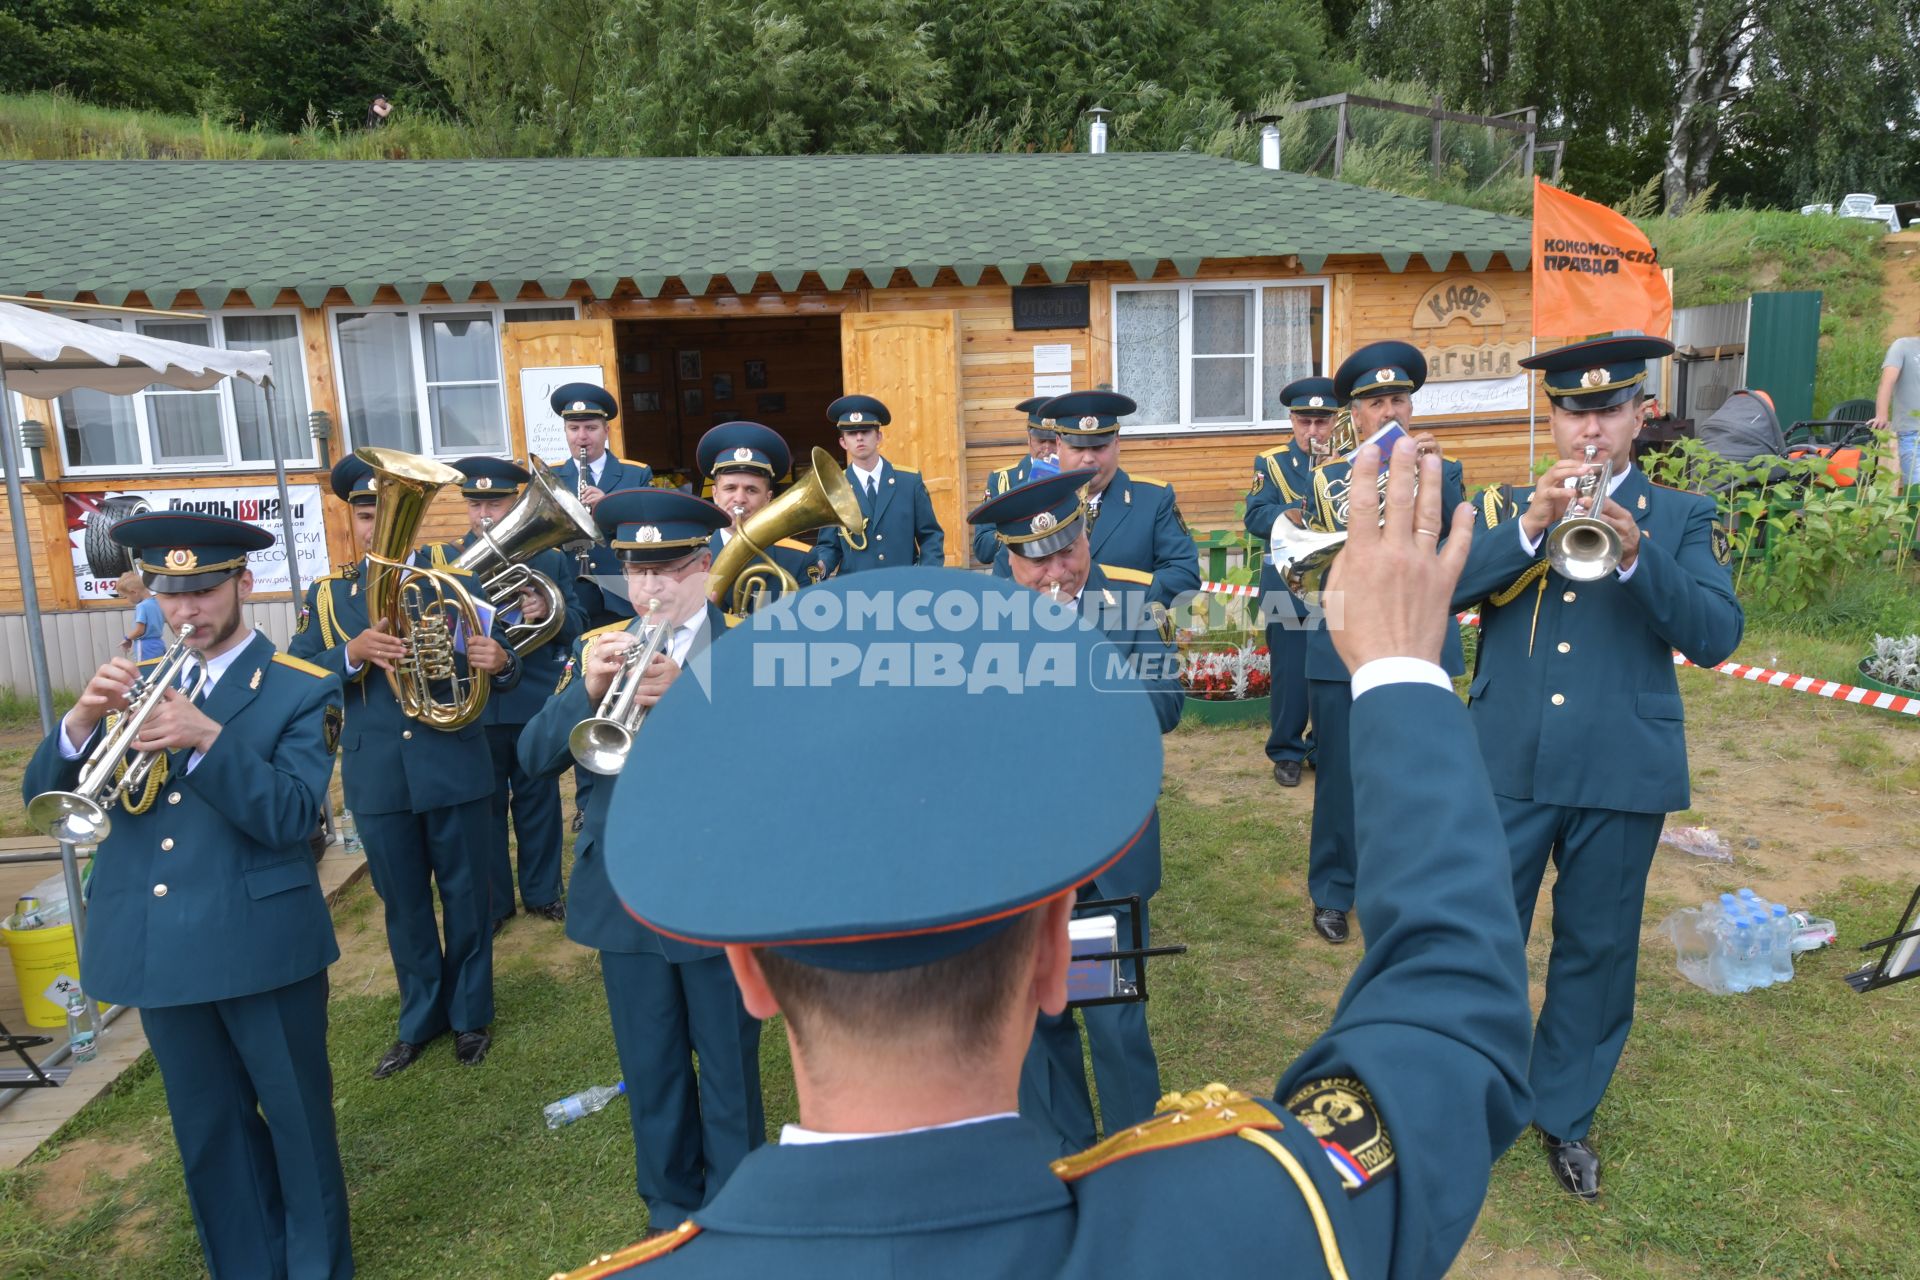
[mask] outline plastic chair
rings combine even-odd
[[[1839,403],[1830,411],[1829,420],[1834,422],[1862,423],[1872,419],[1876,406],[1874,400],[1863,398],[1854,398]]]

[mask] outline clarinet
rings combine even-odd
[[[588,446],[583,444],[579,450],[577,459],[576,488],[575,497],[584,500],[584,494],[588,486]],[[590,573],[590,556],[593,542],[583,541],[577,544],[576,551],[577,577],[582,578],[588,577]]]

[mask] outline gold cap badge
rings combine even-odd
[[[185,548],[177,548],[168,552],[165,561],[167,567],[178,570],[190,570],[197,567],[197,556],[192,550]]]
[[[744,447],[739,447],[734,450],[732,454],[733,460],[739,462],[749,462],[753,460],[753,452],[750,448]]]

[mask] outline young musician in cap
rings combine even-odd
[[[345,689],[344,797],[366,849],[369,873],[383,904],[387,937],[401,996],[397,1037],[373,1070],[374,1079],[383,1079],[415,1063],[430,1043],[452,1030],[457,1062],[478,1066],[490,1049],[493,1003],[487,824],[494,774],[485,731],[480,722],[445,731],[406,715],[391,685],[392,673],[407,660],[408,646],[381,620],[368,617],[366,554],[376,529],[378,479],[366,462],[351,454],[332,469],[332,489],[349,503],[361,558],[314,582],[290,647],[294,653],[341,675]],[[492,636],[469,636],[455,667],[463,678],[491,678],[493,693],[507,692],[520,680],[520,663],[499,637],[499,621]],[[413,564],[428,564],[448,557],[429,546],[414,554]]]
[[[1015,408],[1026,415],[1028,452],[1014,465],[996,470],[990,474],[981,501],[986,502],[1030,481],[1059,473],[1057,434],[1039,412],[1051,397],[1034,396],[1020,402]],[[980,526],[975,529],[971,547],[975,560],[981,564],[992,564],[1000,546],[992,526]]]
[[[1521,362],[1543,374],[1557,459],[1532,488],[1488,489],[1476,503],[1477,532],[1454,600],[1457,608],[1478,606],[1483,621],[1470,694],[1471,718],[1491,777],[1513,870],[1512,885],[1523,929],[1528,929],[1548,859],[1556,865],[1552,946],[1529,1072],[1538,1126],[1556,1179],[1584,1200],[1598,1196],[1601,1163],[1587,1135],[1630,1030],[1646,880],[1665,815],[1690,805],[1683,708],[1671,656],[1676,649],[1699,666],[1725,662],[1741,638],[1744,616],[1727,567],[1727,542],[1712,499],[1656,486],[1632,463],[1648,361],[1673,351],[1662,338],[1620,337],[1573,344]],[[1597,516],[1617,539],[1617,563],[1555,568],[1544,545],[1576,496],[1574,486],[1606,464],[1613,473]]]
[[[770,428],[746,420],[717,425],[704,434],[696,447],[696,461],[712,482],[713,502],[732,518],[730,527],[714,532],[708,548],[716,558],[752,516],[771,503],[775,483],[786,476],[791,467],[791,455],[785,440]],[[815,548],[796,539],[784,537],[761,550],[801,585],[809,583]],[[767,577],[760,600],[768,601],[782,594],[779,583]],[[732,601],[720,601],[721,608],[731,609]]]
[[[748,1013],[721,951],[654,932],[627,911],[609,884],[607,862],[614,852],[666,838],[678,812],[703,808],[740,816],[711,776],[698,791],[660,791],[645,774],[628,766],[626,781],[585,771],[580,804],[587,816],[576,843],[567,937],[598,951],[634,1138],[637,1185],[655,1230],[672,1225],[707,1203],[750,1150],[765,1140],[758,1067],[759,1025]],[[705,600],[712,536],[732,523],[713,503],[672,490],[644,489],[609,494],[594,513],[622,565],[640,617],[582,636],[553,696],[527,726],[520,744],[522,765],[532,774],[554,776],[573,761],[568,738],[578,724],[596,715],[632,646],[642,644],[652,625],[670,628],[665,645],[640,676],[634,705],[650,709],[675,683],[704,684],[708,648],[727,627],[723,613]],[[609,800],[620,793],[648,796],[648,816],[609,826]],[[717,754],[707,759],[710,771],[728,758]],[[634,736],[639,743],[652,731],[650,722]]]
[[[1316,781],[1310,839],[1308,884],[1314,931],[1329,943],[1344,943],[1349,937],[1348,913],[1354,904],[1356,867],[1355,786],[1350,760],[1349,718],[1352,699],[1348,669],[1339,652],[1328,622],[1309,631],[1306,661],[1309,711],[1315,728]],[[1364,442],[1392,421],[1410,433],[1421,453],[1439,454],[1432,433],[1412,433],[1412,393],[1424,385],[1428,365],[1419,350],[1403,342],[1387,341],[1364,345],[1341,364],[1334,377],[1335,395],[1350,411],[1357,439]],[[1314,490],[1307,515],[1309,526],[1323,529],[1340,527],[1334,508],[1340,493],[1353,494],[1351,464],[1335,458],[1315,467]],[[1440,524],[1424,533],[1443,543],[1451,528],[1452,512],[1465,500],[1461,464],[1442,458],[1439,469],[1442,490]],[[1464,673],[1464,656],[1456,626],[1448,614],[1441,664],[1451,677]]]
[[[833,402],[826,412],[838,429],[840,444],[848,459],[846,476],[854,488],[868,523],[863,538],[850,539],[839,527],[824,528],[818,536],[815,557],[821,577],[870,569],[943,563],[944,537],[919,471],[900,467],[882,457],[883,428],[891,422],[890,412],[882,402],[872,396],[848,395]]]
[[[1095,473],[1077,470],[1034,481],[983,504],[968,517],[971,524],[991,530],[1008,555],[1013,581],[1065,605],[1110,636],[1114,655],[1137,666],[1164,734],[1179,724],[1184,701],[1178,677],[1176,652],[1158,628],[1165,611],[1145,600],[1142,588],[1112,587],[1104,567],[1091,562],[1086,526],[1084,489]],[[1147,1118],[1160,1096],[1160,1077],[1142,1002],[1086,1006],[1081,1012],[1091,1047],[1102,1121],[1110,1134]],[[1091,1145],[1095,1137],[1093,1105],[1087,1088],[1080,1032],[1071,1013],[1041,1015],[1022,1075],[1021,1110],[1028,1118],[1054,1129],[1067,1152]],[[1147,906],[1162,882],[1157,808],[1128,854],[1080,889],[1082,899],[1113,899],[1139,896],[1141,945],[1151,945]],[[1131,940],[1131,925],[1124,912],[1119,912],[1118,937]],[[1139,983],[1138,961],[1122,962],[1127,980]]]
[[[522,677],[513,689],[490,696],[483,714],[494,779],[487,822],[487,877],[491,928],[496,934],[515,913],[515,871],[509,848],[509,818],[517,846],[520,901],[531,915],[555,922],[564,921],[561,860],[561,804],[557,778],[535,778],[518,766],[517,742],[524,725],[543,704],[559,676],[574,640],[586,629],[585,613],[575,596],[575,563],[558,549],[547,549],[524,561],[526,567],[554,581],[564,603],[564,619],[555,637],[521,657]],[[532,475],[513,461],[477,455],[457,461],[470,528],[458,548],[443,551],[437,561],[443,568],[450,555],[469,550],[513,508]],[[546,619],[547,601],[541,593],[530,589],[522,591],[515,620],[537,625]]]
[[[1120,418],[1136,411],[1133,399],[1108,391],[1080,391],[1055,397],[1038,410],[1059,434],[1059,466],[1064,470],[1090,469],[1095,473],[1087,488],[1087,523],[1091,559],[1105,567],[1110,579],[1146,589],[1151,600],[1169,608],[1181,595],[1199,590],[1198,551],[1180,515],[1172,486],[1161,481],[1128,473],[1120,467]],[[1006,577],[1008,566],[996,559],[995,574]]]
[[[690,805],[613,854],[613,885],[633,911],[669,934],[723,944],[752,1011],[785,1015],[800,1121],[747,1159],[715,1200],[665,1235],[586,1266],[580,1280],[646,1268],[644,1276],[1248,1276],[1290,1270],[1364,1278],[1440,1276],[1473,1225],[1493,1162],[1525,1122],[1525,963],[1501,854],[1482,835],[1496,819],[1482,763],[1458,748],[1467,715],[1435,661],[1464,544],[1438,555],[1414,530],[1440,521],[1438,459],[1415,501],[1410,442],[1398,449],[1385,529],[1374,528],[1373,451],[1362,451],[1355,537],[1334,574],[1357,598],[1338,637],[1353,668],[1369,948],[1327,1030],[1282,1076],[1272,1101],[1214,1085],[1165,1099],[1162,1114],[1070,1159],[1013,1109],[1035,1015],[1065,1008],[1074,891],[1124,855],[1149,822],[1160,783],[1160,726],[1147,697],[1103,689],[1091,678],[1112,642],[1093,628],[1009,627],[1010,589],[982,575],[905,569],[895,587],[952,603],[925,611],[949,672],[1025,671],[1018,694],[952,680],[874,680],[900,636],[874,632],[870,611],[826,602],[872,586],[829,582],[734,629],[712,650],[711,690],[725,717],[688,689],[664,698],[634,748],[648,788],[618,788],[611,821],[626,828],[656,819],[647,796],[701,787],[721,751],[749,778],[776,772],[797,739],[873,772],[860,825],[846,825],[844,797],[804,788],[789,798],[779,839],[734,840],[731,815]],[[953,762],[1071,746],[1062,764],[1100,786],[1003,789],[983,827],[977,787],[923,768],[929,723]],[[866,655],[837,677],[766,679],[796,642]],[[1194,1205],[1191,1223],[1168,1225],[1178,1205]],[[911,840],[911,874],[902,874],[902,832]]]
[[[157,752],[146,786],[110,811],[110,830],[93,860],[80,979],[89,998],[137,1008],[164,1085],[194,1221],[212,1277],[343,1278],[352,1275],[347,1196],[337,1144],[327,1043],[327,968],[340,954],[308,841],[323,813],[342,721],[340,681],[327,670],[277,652],[266,636],[244,625],[241,609],[254,587],[247,554],[273,546],[273,536],[250,524],[210,515],[157,513],[124,519],[109,535],[128,549],[188,654],[187,667],[132,739],[134,751]],[[117,657],[102,665],[24,771],[24,794],[72,790],[106,723],[127,713],[131,685],[158,669],[159,657],[138,664]]]
[[[1311,614],[1274,565],[1272,544],[1277,520],[1286,519],[1295,527],[1304,527],[1314,467],[1327,460],[1337,404],[1332,379],[1308,376],[1289,383],[1280,394],[1289,411],[1292,437],[1255,458],[1253,482],[1244,504],[1246,533],[1270,544],[1261,568],[1259,607],[1263,619],[1271,672],[1270,733],[1265,747],[1277,784],[1286,787],[1299,786],[1302,765],[1312,750],[1307,701],[1306,658]]]
[[[553,390],[549,407],[563,419],[569,461],[552,472],[557,483],[578,495],[590,512],[606,494],[625,489],[650,487],[653,477],[650,466],[616,457],[610,452],[610,424],[618,415],[617,398],[605,389],[592,383],[567,383]],[[587,580],[576,591],[590,626],[597,627],[633,615],[626,600],[619,595],[621,574],[618,562],[605,547],[596,545],[589,550]]]

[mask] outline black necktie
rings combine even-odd
[[[867,488],[870,502],[877,503],[877,476],[873,475],[869,475]]]

